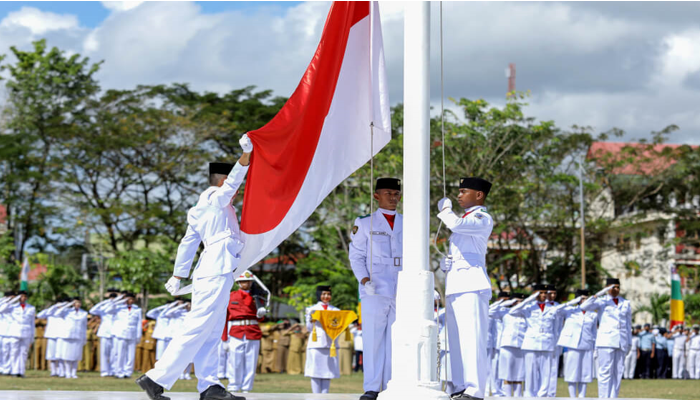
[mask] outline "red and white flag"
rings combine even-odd
[[[373,149],[375,154],[391,140],[390,109],[386,79],[380,19],[377,2],[334,2],[329,12],[319,45],[296,90],[276,116],[265,126],[247,134],[255,145],[246,183],[241,225],[245,246],[242,252],[241,268],[248,268],[266,256],[299,227],[334,188],[371,158],[371,140],[370,123],[374,124]]]

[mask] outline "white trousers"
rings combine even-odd
[[[362,327],[363,353],[363,377],[364,381],[363,388],[365,392],[370,391],[380,392],[382,389],[386,389],[387,384],[391,377],[391,327],[396,318],[396,308],[395,299],[383,296],[373,295],[366,295],[361,298],[362,306]]]
[[[217,351],[226,320],[226,311],[233,282],[233,274],[227,274],[193,279],[192,310],[186,314],[181,330],[172,338],[162,357],[146,375],[164,388],[170,390],[186,366],[193,362],[198,382],[197,388],[200,393],[213,385],[223,386],[219,381],[217,376],[218,362]]]
[[[10,375],[24,375],[26,368],[26,361],[28,357],[28,351],[31,344],[30,338],[20,338],[12,337],[8,338],[10,343],[10,352],[9,357],[11,362]]]
[[[117,365],[114,371],[114,375],[118,377],[129,377],[133,373],[134,367],[135,355],[137,343],[136,340],[132,340],[119,338],[114,338],[114,346],[116,349],[116,363]]]
[[[249,340],[244,336],[241,340],[234,337],[229,337],[229,351],[228,360],[229,382],[228,391],[244,391],[248,392],[252,390],[256,371],[260,347],[260,340]]]
[[[218,363],[217,376],[220,380],[228,377],[227,371],[228,357],[228,353],[227,342],[220,341],[218,348]]]
[[[569,383],[580,383],[578,382],[589,383],[593,381],[593,349],[589,350],[580,350],[569,348],[565,354],[564,371],[564,380]]]
[[[560,356],[562,352],[562,347],[556,346],[554,350],[550,359],[550,373],[548,383],[547,397],[556,397],[557,385],[558,374],[559,368],[559,364]]]
[[[487,355],[487,333],[489,325],[488,302],[492,294],[489,289],[476,292],[459,293],[447,296],[447,303],[446,316],[451,364],[452,382],[456,391],[463,391],[471,397],[484,398],[487,376],[487,368],[483,368],[489,361]]]
[[[683,379],[683,372],[686,368],[686,359],[685,352],[681,349],[677,349],[673,348],[672,369],[672,378],[677,379]]]
[[[700,379],[700,350],[694,350],[690,349],[688,356],[687,367],[691,379]]]
[[[523,350],[524,355],[525,377],[524,397],[546,397],[549,389],[549,383],[552,351],[543,351]]]
[[[3,336],[4,337],[0,337],[0,346],[2,350],[2,360],[0,360],[0,373],[5,374],[10,374],[12,367],[12,360],[11,356],[12,348],[11,341],[12,343],[12,338]]]
[[[330,379],[316,378],[311,378],[311,381],[312,393],[329,393],[329,389],[331,380]]]
[[[619,394],[621,380],[624,367],[624,358],[625,354],[621,349],[613,348],[597,347],[598,359],[598,390],[599,398],[617,398]]]
[[[499,372],[499,361],[500,353],[499,349],[493,349],[491,356],[491,365],[489,377],[490,381],[491,395],[497,397],[505,397],[505,392],[503,388],[503,380],[498,378]]]
[[[632,350],[625,356],[624,365],[624,372],[623,377],[626,379],[634,379],[635,369],[636,371],[637,357],[637,350]]]
[[[77,378],[77,370],[78,362],[80,361],[69,361],[66,360],[62,361],[63,366],[64,374],[63,376],[68,379],[73,379]]]
[[[167,338],[169,339],[158,339],[156,343],[156,352],[155,356],[156,360],[160,360],[171,339]]]
[[[100,372],[102,377],[110,376],[114,375],[112,354],[113,348],[114,339],[111,337],[104,337],[100,339]]]

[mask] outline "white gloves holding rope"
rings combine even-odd
[[[441,212],[445,209],[447,208],[451,209],[452,208],[452,204],[450,199],[446,197],[441,199],[438,202],[438,211]]]

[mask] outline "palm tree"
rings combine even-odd
[[[664,321],[668,321],[670,313],[670,294],[663,294],[653,293],[649,298],[649,305],[641,305],[635,309],[634,314],[641,312],[647,312],[651,314],[653,324],[658,324]]]

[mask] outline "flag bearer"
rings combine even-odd
[[[608,278],[606,282],[607,287],[588,299],[581,305],[581,309],[587,311],[599,311],[599,326],[596,339],[596,348],[598,355],[598,393],[600,398],[618,398],[621,380],[624,369],[624,358],[631,345],[631,307],[630,302],[620,296],[620,280],[615,278]]]
[[[379,392],[385,388],[391,377],[391,327],[395,319],[397,282],[398,274],[402,267],[402,241],[403,216],[396,211],[401,197],[401,187],[399,179],[389,178],[379,178],[376,182],[374,196],[378,203],[378,208],[375,214],[357,218],[353,227],[349,252],[350,265],[358,281],[362,308],[364,359],[364,393],[359,399],[364,400],[375,400]]]
[[[163,389],[170,389],[185,368],[193,361],[201,400],[220,399],[236,399],[234,395],[227,392],[217,377],[218,362],[217,351],[226,320],[225,314],[234,278],[233,274],[239,266],[240,253],[243,248],[237,217],[232,202],[247,172],[253,145],[246,134],[239,140],[243,153],[236,164],[210,163],[209,187],[200,195],[197,205],[190,209],[187,216],[188,225],[186,233],[179,245],[173,275],[165,285],[172,295],[179,290],[180,280],[189,276],[193,260],[202,241],[205,247],[192,274],[193,282],[192,305],[181,330],[174,335],[162,357],[151,370],[136,381],[152,400],[164,400]]]
[[[485,258],[487,250],[487,242],[493,228],[493,221],[484,204],[492,185],[489,181],[475,177],[460,179],[458,203],[466,212],[460,217],[452,211],[451,199],[443,198],[438,202],[439,218],[452,233],[450,237],[449,254],[443,263],[442,267],[446,273],[446,315],[451,363],[452,380],[456,391],[451,398],[468,399],[484,399],[488,369],[484,367],[488,362],[487,343],[489,324],[489,301],[491,297],[491,284],[486,268]]]
[[[312,319],[312,314],[318,310],[326,310],[335,311],[340,310],[329,303],[332,298],[331,287],[322,285],[317,287],[317,303],[311,307],[307,307],[305,312],[306,327],[309,332],[314,332],[307,342],[307,347],[305,369],[305,376],[311,378],[312,393],[328,393],[331,379],[336,379],[340,377],[339,364],[338,357],[330,357],[330,350],[332,341],[318,321]],[[336,338],[336,348],[339,347]]]
[[[567,383],[570,397],[585,397],[588,383],[592,382],[593,376],[593,355],[597,330],[597,313],[583,311],[579,305],[589,297],[589,290],[579,289],[576,293],[575,299],[563,305],[565,323],[557,344],[566,348],[564,367],[564,379]]]

